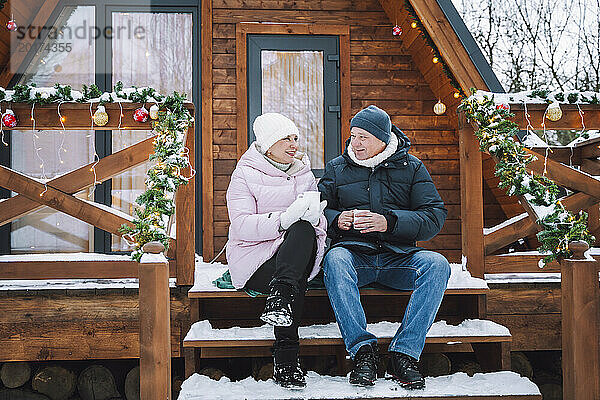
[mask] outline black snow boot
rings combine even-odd
[[[306,383],[304,374],[300,367],[298,356],[298,352],[299,348],[298,344],[292,345],[281,345],[276,342],[273,347],[274,365],[274,381],[282,387],[291,388],[302,388],[306,386]]]
[[[407,389],[422,389],[425,385],[425,381],[418,369],[417,362],[414,358],[399,352],[390,352],[390,358],[388,366],[388,372],[395,381],[399,382],[401,386]]]
[[[278,281],[272,281],[269,286],[270,290],[270,293],[266,301],[264,310],[260,317],[261,320],[271,325],[278,327],[287,327],[291,326],[293,322],[292,307],[292,303],[297,291],[294,287],[286,283]]]
[[[360,347],[354,358],[354,367],[349,376],[349,383],[352,384],[362,386],[373,386],[377,378],[378,358],[376,345],[367,344]]]

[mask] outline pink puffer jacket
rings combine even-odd
[[[226,196],[230,223],[229,232],[229,240],[225,251],[234,287],[243,288],[247,281],[262,264],[274,255],[284,239],[284,232],[280,232],[280,215],[303,191],[317,191],[316,183],[307,155],[302,160],[304,165],[302,169],[291,176],[272,165],[258,151],[253,143],[240,159],[232,175]],[[317,253],[315,263],[309,279],[311,279],[318,273],[325,246],[327,221],[322,214],[318,225],[315,229],[317,236]]]

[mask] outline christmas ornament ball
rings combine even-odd
[[[138,122],[143,123],[147,121],[149,116],[149,112],[148,111],[145,107],[141,107],[141,108],[136,109],[133,116],[133,119]]]
[[[2,116],[2,123],[5,127],[9,128],[13,128],[17,126],[18,122],[16,117],[14,113],[11,109],[7,109],[5,113]]]
[[[150,118],[154,120],[158,119],[159,115],[159,109],[158,105],[155,104],[150,107],[149,114]]]
[[[559,120],[562,116],[562,111],[558,102],[552,102],[548,107],[546,111],[546,116],[549,120],[554,122]]]
[[[511,111],[510,110],[510,105],[505,103],[501,103],[496,105],[496,109],[501,110]]]
[[[15,21],[11,19],[11,20],[7,22],[6,27],[9,31],[13,32],[17,30],[18,28],[18,26]]]
[[[392,32],[394,36],[398,36],[402,34],[402,30],[400,26],[396,25],[395,25],[392,30]]]
[[[109,119],[109,118],[108,114],[107,114],[104,106],[98,106],[98,107],[93,116],[93,120],[95,124],[99,126],[103,126],[107,124]]]
[[[446,111],[446,105],[439,100],[434,106],[433,110],[435,114],[440,115],[444,114]]]

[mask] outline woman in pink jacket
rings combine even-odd
[[[253,125],[256,140],[241,157],[232,175],[226,198],[230,221],[229,236],[226,253],[233,285],[238,289],[245,288],[268,294],[264,311],[260,318],[273,326],[276,340],[273,347],[274,363],[274,380],[282,386],[291,387],[305,386],[304,374],[299,367],[298,358],[299,341],[298,330],[308,280],[312,279],[319,271],[325,245],[327,223],[323,213],[325,203],[310,197],[316,195],[304,193],[318,190],[307,155],[297,158],[299,132],[294,123],[285,116],[275,113],[266,113],[256,118]]]

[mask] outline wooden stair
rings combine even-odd
[[[216,288],[211,282],[221,275],[226,268],[197,267],[195,284],[188,293],[193,324],[183,342],[186,358],[186,377],[179,399],[230,398],[261,399],[297,398],[314,399],[378,398],[383,399],[405,398],[434,399],[541,399],[538,388],[528,380],[508,371],[510,367],[510,344],[512,337],[507,329],[490,321],[477,321],[485,318],[487,286],[483,280],[470,277],[455,279],[457,274],[466,273],[459,265],[453,265],[451,279],[437,317],[449,322],[437,321],[428,335],[424,352],[474,352],[485,372],[491,371],[492,375],[482,374],[470,377],[463,373],[437,378],[427,378],[427,386],[425,390],[407,392],[392,381],[380,379],[375,390],[350,386],[345,375],[350,367],[344,344],[334,319],[325,289],[308,290],[300,334],[301,356],[337,355],[339,377],[322,377],[311,371],[307,377],[307,388],[298,392],[277,387],[272,381],[257,382],[251,377],[239,382],[230,382],[226,377],[217,382],[192,372],[198,370],[201,358],[271,357],[270,348],[274,340],[271,326],[263,325],[258,317],[264,306],[265,296],[251,297],[242,291]],[[382,355],[398,327],[411,292],[377,288],[361,288],[362,302],[370,322],[369,328],[378,338]],[[504,380],[501,390],[489,390],[489,382]],[[511,391],[505,388],[518,386],[529,387],[523,392]],[[467,329],[469,324],[491,328],[486,330]],[[462,331],[457,327],[453,330],[446,325],[462,324]],[[442,388],[458,387],[454,392]]]
[[[407,390],[402,388],[393,381],[380,378],[373,387],[365,388],[348,384],[347,378],[342,376],[322,376],[309,371],[306,377],[307,387],[300,390],[292,390],[279,387],[272,380],[264,381],[255,381],[252,377],[236,382],[231,382],[226,376],[217,381],[196,373],[182,384],[179,400],[214,400],[245,399],[249,400],[276,399],[383,399],[456,400],[541,400],[541,395],[535,384],[513,372],[507,371],[483,374],[476,374],[472,377],[462,373],[426,379],[425,390]]]

